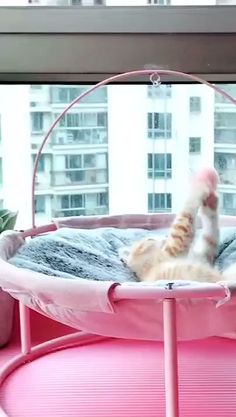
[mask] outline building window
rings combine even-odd
[[[84,87],[72,87],[52,86],[51,89],[51,100],[53,104],[56,103],[66,104],[69,103],[74,100],[87,90],[91,87],[90,86]],[[88,104],[94,104],[98,103],[102,104],[107,103],[107,87],[101,87],[94,91],[94,92],[83,99],[82,102]]]
[[[71,195],[66,195],[58,196],[58,210],[56,215],[68,217],[69,216],[87,215],[106,214],[108,211],[108,193],[106,190],[105,192],[91,193]]]
[[[221,193],[220,196],[220,208],[221,214],[226,215],[230,215],[235,216],[236,214],[236,194],[234,193]]]
[[[148,137],[152,139],[157,139],[155,138],[163,139],[167,139],[171,138],[172,132],[172,114],[170,113],[148,113]]]
[[[162,6],[171,5],[171,0],[147,0],[147,4],[150,5],[157,5]]]
[[[230,144],[235,144],[236,132],[236,113],[234,112],[215,112],[215,128],[214,132],[215,138],[215,143]]]
[[[233,153],[231,153],[215,152],[214,157],[215,168],[216,168],[220,177],[221,184],[236,185],[236,155]]]
[[[36,132],[34,133],[42,132],[43,130],[43,112],[32,112],[31,115],[31,129],[33,133]]]
[[[149,213],[160,212],[171,212],[172,206],[172,195],[169,193],[149,193],[148,196],[148,211]]]
[[[60,127],[76,128],[89,127],[107,127],[107,113],[105,112],[99,112],[95,113],[95,112],[92,113],[88,112],[84,113],[80,112],[81,113],[72,113],[66,114],[64,118],[62,118],[59,124]],[[56,118],[58,115],[60,114],[56,114]]]
[[[36,196],[35,201],[35,210],[36,214],[43,213],[45,213],[46,207],[46,205],[45,196],[41,195],[37,195],[39,196]]]
[[[219,83],[217,86],[233,97],[236,97],[236,85],[234,84],[223,84],[219,85]],[[215,100],[216,104],[221,104],[221,103],[230,105],[231,107],[232,105],[232,104],[227,98],[220,94],[216,92],[215,93]]]
[[[65,155],[65,168],[68,169],[81,169],[82,167],[82,155]]]
[[[154,179],[156,178],[167,179],[171,178],[172,174],[172,155],[170,154],[155,154],[149,153],[148,156],[148,178],[152,178]]]
[[[190,97],[189,106],[190,104],[190,112],[192,113],[196,113],[201,112],[201,97]]]
[[[55,166],[60,168],[53,171],[53,186],[69,186],[77,184],[80,185],[107,184],[108,180],[108,168],[107,153],[91,153],[89,154],[79,154],[56,156],[54,162],[55,160]]]
[[[223,128],[227,127],[228,128],[232,128],[236,129],[236,113],[234,112],[216,112],[215,115],[215,128]]]
[[[101,169],[107,168],[107,153],[92,153],[88,154],[70,155],[65,155],[65,169],[78,169],[97,168],[103,168]]]
[[[160,98],[159,99],[171,98],[172,89],[171,88],[171,84],[168,84],[164,85],[162,84],[158,86],[149,85],[148,88],[148,98],[156,99]]]
[[[200,154],[201,152],[201,138],[199,137],[190,137],[189,140],[189,153],[192,154]]]
[[[46,155],[42,154],[39,159],[38,164],[37,172],[44,172],[45,170],[45,156]],[[32,159],[33,165],[34,166],[36,158],[36,155],[32,155]]]

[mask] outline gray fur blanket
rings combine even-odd
[[[87,229],[75,229],[63,228],[51,234],[34,238],[22,247],[9,262],[18,267],[28,269],[48,275],[73,279],[78,277],[86,279],[104,281],[111,280],[120,283],[130,281],[135,281],[135,277],[123,264],[120,260],[118,254],[119,249],[134,242],[140,238],[147,236],[158,236],[167,234],[167,230],[163,229],[156,231],[149,231],[142,229],[126,229],[106,228],[86,230]],[[216,261],[217,266],[222,270],[234,262],[236,262],[236,230],[232,229],[223,229],[221,233],[221,242],[219,246],[219,252]]]

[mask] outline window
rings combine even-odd
[[[108,174],[107,153],[91,153],[89,154],[58,155],[56,155],[54,160],[53,181],[53,186],[65,186],[69,187],[77,184],[80,185],[105,184],[108,182]],[[57,168],[59,165],[61,168],[59,171]]]
[[[44,172],[45,170],[45,155],[41,155],[40,160],[39,158],[37,172]],[[32,159],[33,165],[34,166],[36,158],[36,155],[32,155]]]
[[[172,155],[170,154],[155,154],[149,153],[148,156],[148,178],[159,178],[170,179],[172,175]]]
[[[85,154],[65,155],[65,169],[77,169],[96,168],[107,168],[107,154],[105,153],[91,153],[89,154]]]
[[[59,125],[61,127],[78,127],[76,128],[83,127],[107,127],[107,113],[105,112],[91,113],[83,112],[85,113],[79,112],[81,113],[70,113],[66,115],[65,116],[60,122]],[[56,118],[58,115],[60,114],[56,114]]]
[[[84,198],[83,194],[80,194],[76,195],[64,195],[60,197],[59,198],[61,203],[61,207],[62,209],[77,208],[82,208],[84,205]]]
[[[32,112],[31,115],[31,120],[32,132],[38,133],[36,132],[42,132],[43,130],[43,113],[41,112]]]
[[[172,195],[169,193],[149,193],[148,196],[148,212],[152,213],[153,212],[170,212],[172,207]]]
[[[45,201],[45,196],[43,195],[38,195],[37,197],[36,195],[35,202],[35,210],[36,214],[45,213],[46,202]]]
[[[221,183],[223,184],[234,185],[236,186],[236,155],[233,153],[231,153],[215,152],[214,158],[215,162],[215,166],[219,174]]]
[[[234,84],[222,84],[221,83],[220,88],[229,94],[233,97],[236,98],[236,85]],[[216,104],[226,104],[230,106],[232,106],[231,102],[219,93],[215,93],[215,100]]]
[[[97,205],[98,207],[103,206],[108,206],[108,193],[106,192],[102,192],[97,194]]]
[[[201,152],[201,138],[199,137],[190,137],[189,140],[189,153],[192,154],[200,154]]]
[[[221,179],[219,192],[229,192],[236,195],[236,140],[229,146],[216,146],[213,142],[214,129],[219,126],[227,127],[234,126],[235,110],[227,108],[217,112],[213,92],[199,85],[171,84],[172,96],[167,100],[149,100],[147,92],[147,84],[117,85],[107,86],[108,99],[106,111],[103,104],[94,106],[82,105],[72,111],[67,120],[71,126],[82,120],[84,127],[60,127],[55,133],[63,136],[65,132],[69,135],[73,132],[108,130],[107,128],[93,125],[109,124],[109,142],[97,142],[67,141],[63,147],[59,147],[50,142],[39,162],[39,171],[42,175],[37,175],[37,187],[36,194],[45,197],[46,209],[43,213],[42,203],[38,202],[37,212],[41,211],[36,224],[50,223],[51,218],[58,216],[83,215],[97,215],[118,212],[136,212],[138,206],[142,211],[157,212],[176,212],[185,195],[181,183],[181,178],[189,176],[191,170],[197,170],[199,166],[211,164],[214,160]],[[0,86],[0,111],[2,118],[2,132],[3,184],[1,199],[5,200],[4,205],[15,198],[14,206],[26,207],[29,202],[28,189],[29,178],[32,172],[32,161],[36,150],[29,145],[36,142],[40,144],[43,136],[31,133],[29,119],[29,103],[31,99],[31,91],[28,85],[15,85],[8,90],[18,105],[4,106],[4,99],[8,93],[7,86]],[[59,110],[51,101],[50,91],[53,85],[43,85],[40,92],[41,102],[37,102],[35,112],[44,114],[44,130]],[[188,100],[191,94],[205,99],[209,105],[203,105],[207,124],[199,127],[197,117],[193,122],[189,116]],[[162,140],[166,131],[161,130],[162,136],[160,140],[147,140],[146,134],[148,121],[154,136],[155,131],[165,127],[166,119],[173,120],[170,140]],[[13,165],[19,184],[25,184],[20,193],[12,195],[12,184],[9,180]],[[211,138],[207,145],[207,150],[203,154],[203,138],[199,136],[201,131],[205,132],[206,139]],[[30,214],[27,210],[19,218],[25,217],[27,222]],[[8,123],[9,120],[16,121],[20,119],[20,123]],[[214,121],[214,114],[219,118]],[[201,150],[200,157],[196,154]],[[194,156],[189,158],[189,152]],[[22,146],[18,146],[19,139]]]
[[[196,113],[201,112],[201,97],[190,97],[190,112],[192,113]]]
[[[162,84],[158,86],[149,85],[148,88],[148,97],[152,99],[158,99],[158,98],[162,100],[166,98],[171,98],[171,86],[170,84],[162,85]]]
[[[66,195],[58,196],[57,201],[58,199],[57,207],[58,205],[58,210],[56,214],[60,216],[66,216],[85,215],[106,214],[108,209],[108,192],[100,192],[96,193],[92,192],[91,193],[71,195]]]
[[[215,139],[215,143],[230,144],[235,144],[236,132],[236,112],[215,112],[215,128],[214,133]]]
[[[78,169],[82,168],[82,155],[66,155],[65,158],[65,168],[68,169]]]
[[[52,104],[56,104],[59,103],[64,104],[69,103],[75,99],[87,90],[90,86],[84,87],[80,87],[72,86],[68,87],[58,86],[52,86],[51,89],[51,100]],[[106,103],[107,101],[107,87],[100,87],[99,89],[94,92],[95,93],[88,96],[83,99],[82,103],[87,104]]]
[[[229,127],[236,128],[236,112],[216,112],[215,115],[215,126],[216,128],[220,128]]]
[[[152,139],[160,138],[161,139],[167,138],[171,138],[172,130],[172,117],[171,113],[148,113],[148,137]]]
[[[160,6],[171,5],[171,0],[147,0],[147,4],[150,5],[158,5]]]
[[[236,214],[236,194],[234,193],[230,193],[226,192],[220,194],[220,210],[222,214],[227,215],[231,215],[235,216]]]

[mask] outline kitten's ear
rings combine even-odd
[[[130,253],[130,247],[126,246],[127,247],[122,247],[118,249],[118,253],[120,260],[124,262],[125,264],[127,261],[127,259]]]

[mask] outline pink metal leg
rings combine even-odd
[[[178,388],[178,373],[177,350],[177,342],[176,319],[176,299],[165,299],[163,302],[163,314],[164,336],[164,355],[165,377],[165,385],[166,407],[166,417],[179,417],[179,411]]]
[[[26,354],[30,353],[31,349],[31,338],[30,317],[30,310],[24,305],[20,302],[19,304],[20,318],[20,325],[21,345],[21,350],[22,354],[26,355]]]

